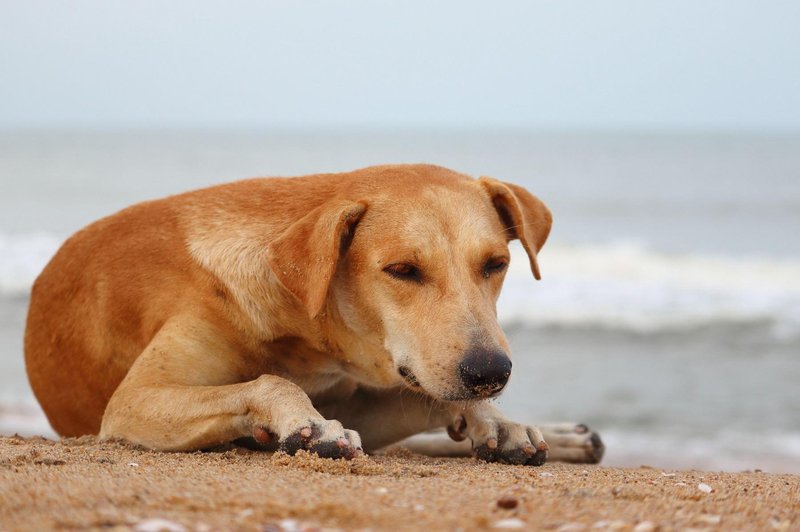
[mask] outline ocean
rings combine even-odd
[[[552,235],[540,256],[543,281],[533,281],[519,245],[514,244],[512,262],[498,311],[512,345],[514,369],[508,389],[498,402],[511,418],[533,423],[569,420],[585,422],[600,432],[607,446],[605,464],[738,471],[752,469],[800,474],[800,135],[602,132],[452,131],[329,131],[0,132],[0,434],[53,434],[29,389],[24,371],[22,339],[29,290],[33,280],[64,239],[88,223],[138,201],[245,177],[339,171],[388,162],[431,162],[474,175],[489,175],[526,186],[549,205],[555,217]]]

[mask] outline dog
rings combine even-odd
[[[345,173],[245,180],[142,203],[91,224],[67,240],[33,284],[25,336],[26,370],[33,390],[53,428],[62,436],[97,434],[164,451],[190,451],[243,441],[293,454],[302,449],[330,458],[350,458],[387,447],[416,434],[443,428],[460,446],[441,446],[441,454],[466,453],[485,461],[540,465],[549,457],[578,462],[598,462],[604,449],[598,435],[582,425],[564,424],[540,428],[508,421],[489,400],[503,391],[512,369],[508,342],[497,322],[495,306],[510,258],[507,242],[519,238],[528,256],[534,278],[540,278],[537,256],[549,234],[552,219],[548,207],[522,187],[485,177],[477,179],[432,165],[386,165]],[[435,454],[438,448],[428,437],[419,448]]]

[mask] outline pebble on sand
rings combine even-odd
[[[705,483],[702,483],[698,484],[698,489],[705,493],[710,493],[714,490],[713,489],[712,487]]]
[[[134,529],[138,532],[185,532],[186,528],[181,524],[161,518],[150,518],[141,521],[135,525]]]
[[[521,529],[525,527],[526,523],[518,518],[507,518],[496,521],[492,526],[493,528],[508,529]]]
[[[512,509],[518,507],[518,501],[514,496],[505,495],[498,499],[496,503],[498,507],[505,509]]]

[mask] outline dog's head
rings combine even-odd
[[[537,256],[550,231],[551,214],[542,202],[521,187],[484,177],[477,181],[442,168],[423,166],[373,168],[365,179],[344,186],[342,190],[356,199],[332,199],[299,221],[270,246],[270,265],[281,283],[297,297],[312,319],[324,320],[331,343],[343,353],[343,366],[364,383],[383,386],[401,383],[442,400],[465,400],[495,396],[504,388],[511,371],[508,343],[496,320],[496,303],[510,259],[508,241],[519,238],[527,253],[534,276],[539,279]]]

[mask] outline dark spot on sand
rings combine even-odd
[[[518,500],[512,496],[506,495],[497,500],[497,507],[505,509],[512,509],[518,507]]]
[[[59,465],[63,465],[66,463],[64,460],[49,458],[42,458],[44,459],[35,460],[33,464],[42,465],[46,465],[50,466]]]

